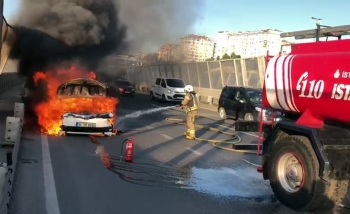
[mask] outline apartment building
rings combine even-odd
[[[265,56],[268,50],[270,55],[278,55],[281,49],[282,39],[281,41],[280,35],[281,31],[277,30],[265,29],[267,30],[263,30],[240,32],[236,32],[220,31],[215,35],[214,39],[216,44],[214,56],[217,57],[222,57],[226,52],[229,56],[233,53],[237,55],[241,55],[242,58],[250,58],[262,56]]]
[[[190,34],[180,40],[180,47],[182,55],[181,56],[185,62],[196,61],[205,61],[205,60],[213,57],[214,56],[214,52],[215,42],[211,38],[204,36]]]
[[[231,41],[230,40],[232,37],[233,33],[228,31],[219,31],[214,37],[215,46],[214,55],[215,58],[220,57],[220,58],[227,53],[228,54],[230,55],[233,51],[234,43]]]
[[[177,50],[179,46],[180,45],[168,44],[160,47],[158,51],[158,60],[163,61],[175,61],[178,56],[177,57],[178,52]]]

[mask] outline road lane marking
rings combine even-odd
[[[187,147],[185,148],[190,151],[196,155],[200,156],[204,155],[202,153],[195,150],[191,148]]]
[[[43,164],[44,184],[45,194],[46,208],[47,214],[60,214],[60,211],[57,196],[56,186],[53,171],[50,152],[49,147],[48,141],[48,137],[47,136],[42,134],[41,137],[42,152]]]
[[[239,132],[241,133],[255,137],[259,138],[258,137],[258,135],[246,132]],[[230,127],[219,124],[214,124],[220,126],[221,127],[229,129],[235,131],[235,129],[234,128],[230,128]]]
[[[173,140],[173,138],[165,134],[160,134],[160,135],[169,140]]]

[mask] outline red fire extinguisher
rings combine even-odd
[[[125,161],[128,162],[132,162],[133,160],[134,147],[134,143],[132,139],[126,139],[125,141],[124,139],[121,150],[121,156],[123,153],[123,148],[125,148]]]

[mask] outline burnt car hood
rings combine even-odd
[[[62,117],[67,118],[77,118],[86,120],[98,118],[103,119],[110,119],[114,117],[114,114],[112,113],[101,113],[95,114],[79,113],[70,113],[68,112],[64,114],[63,113]]]
[[[58,87],[56,95],[61,98],[80,97],[85,97],[89,98],[94,97],[107,97],[108,92],[108,88],[107,85],[95,80],[87,78],[77,78],[62,84]]]

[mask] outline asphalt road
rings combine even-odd
[[[168,109],[151,114],[128,118],[118,125],[129,132],[113,137],[98,138],[111,158],[113,165],[111,170],[106,168],[95,153],[96,147],[87,136],[75,136],[55,137],[26,133],[21,143],[18,170],[16,175],[10,213],[19,214],[113,214],[118,213],[137,214],[144,213],[165,214],[193,213],[204,214],[218,213],[229,214],[267,214],[280,213],[284,214],[293,213],[274,200],[268,183],[262,180],[262,175],[256,172],[256,168],[240,159],[244,158],[254,163],[260,163],[257,156],[219,150],[206,143],[186,140],[183,135],[186,128],[182,125],[170,124],[163,120],[167,117],[185,117],[184,113],[177,110]],[[125,115],[141,111],[169,105],[154,101],[150,101],[146,95],[137,94],[135,98],[121,98],[118,107],[119,120]],[[119,161],[120,150],[123,140],[131,136],[135,143],[135,160],[133,164],[127,164]],[[219,128],[229,130],[233,123],[220,121],[214,112],[201,110],[197,124],[210,124]],[[198,130],[198,135],[210,138],[225,138],[209,131]],[[257,138],[253,135],[239,133],[245,143],[255,142]]]

